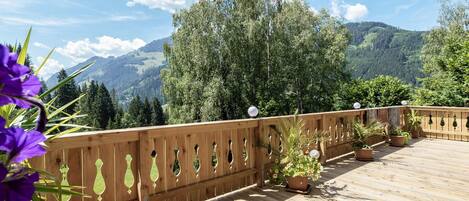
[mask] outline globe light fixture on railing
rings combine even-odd
[[[309,156],[312,158],[318,159],[320,156],[320,155],[319,151],[316,150],[312,150],[309,152]]]
[[[360,109],[361,108],[361,104],[359,102],[355,102],[353,105],[353,108],[356,109]]]
[[[258,114],[259,113],[258,109],[254,106],[250,106],[248,109],[248,114],[251,118],[255,118]]]
[[[404,100],[400,102],[402,103],[401,104],[404,106],[408,105],[408,101]]]

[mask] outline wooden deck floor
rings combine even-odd
[[[292,201],[315,200],[390,200],[394,201],[401,200],[437,200],[441,201],[460,200],[469,200],[469,143],[434,139],[420,139],[412,143],[408,148],[397,148],[384,145],[375,148],[376,161],[367,163],[355,161],[352,157],[347,157],[332,162],[326,166],[321,179],[310,195],[299,195],[286,192],[280,187],[269,187],[261,189],[253,187],[220,197],[213,200],[242,200],[265,201],[288,200]]]

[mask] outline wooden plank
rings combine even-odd
[[[114,144],[104,144],[106,145],[101,145],[99,149],[99,158],[102,160],[103,164],[101,169],[105,184],[106,185],[104,193],[102,195],[103,200],[116,200],[116,186],[115,167],[114,146]]]
[[[56,180],[60,182],[61,180],[62,182],[62,176],[60,172],[60,168],[63,163],[64,165],[63,150],[56,150],[54,151],[48,151],[45,158],[46,158],[46,171],[51,174],[54,175]],[[47,195],[47,200],[56,200],[55,197],[55,195],[54,195],[51,194]]]
[[[186,192],[195,189],[203,188],[207,186],[215,185],[219,183],[223,183],[226,181],[232,181],[246,176],[247,175],[251,175],[255,174],[256,171],[254,169],[250,169],[224,177],[215,178],[195,184],[187,186],[177,188],[164,193],[157,194],[150,196],[150,201],[153,200],[157,201],[178,195],[178,194]]]
[[[88,200],[97,200],[97,196],[93,189],[97,173],[97,169],[95,164],[98,158],[98,147],[87,147],[83,149],[83,177],[84,191],[85,195],[89,196],[89,198],[84,198],[85,201]]]
[[[140,177],[139,200],[146,200],[150,194],[154,191],[153,187],[153,183],[151,180],[151,171],[153,159],[152,157],[152,153],[154,150],[154,141],[149,137],[148,132],[142,131],[144,132],[139,132],[139,154],[138,169]]]
[[[71,186],[79,186],[79,187],[83,186],[83,158],[82,149],[80,148],[77,148],[73,149],[67,150],[67,153],[66,158],[69,170],[68,173],[68,181]],[[78,201],[83,199],[82,197],[78,196],[72,196],[70,201]],[[83,193],[83,189],[73,189],[76,191]]]
[[[138,179],[137,170],[138,154],[137,150],[138,146],[136,142],[129,142],[127,143],[120,143],[115,145],[115,164],[116,168],[115,172],[116,176],[116,198],[119,200],[128,200],[137,199],[138,195],[137,185]]]

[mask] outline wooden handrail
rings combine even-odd
[[[276,126],[284,119],[292,118],[293,115],[260,118],[160,126],[77,133],[61,137],[48,144],[48,153],[42,157],[35,158],[30,161],[33,167],[44,168],[61,180],[74,186],[84,186],[83,193],[91,196],[91,200],[137,200],[156,199],[169,196],[176,196],[176,200],[203,200],[254,184],[262,186],[269,173],[266,171],[276,158],[272,150],[279,151],[282,147],[280,139],[274,134]],[[351,125],[357,118],[365,122],[376,120],[396,126],[405,126],[406,113],[412,109],[423,116],[424,122],[430,113],[448,118],[448,114],[457,114],[458,130],[438,130],[438,136],[446,131],[450,134],[469,138],[462,124],[466,123],[463,117],[469,116],[469,108],[395,106],[387,107],[305,114],[298,115],[306,123],[305,130],[326,130],[332,135],[320,145],[311,145],[311,149],[321,148],[322,162],[352,151],[351,140],[352,140]],[[429,136],[431,129],[422,123],[423,130]],[[374,138],[371,143],[383,142],[383,138]],[[261,143],[267,144],[271,149],[259,146]],[[78,197],[70,200],[80,200]]]

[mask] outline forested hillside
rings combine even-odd
[[[96,62],[89,69],[76,78],[77,85],[81,85],[92,80],[105,84],[108,89],[115,89],[119,100],[124,103],[128,103],[136,95],[150,98],[157,97],[162,101],[162,96],[160,91],[161,83],[159,74],[161,69],[165,66],[165,61],[163,53],[163,44],[167,43],[171,44],[171,40],[169,37],[153,41],[137,50],[121,56],[104,58],[100,57],[93,57],[77,65],[66,70],[68,74],[91,62]],[[47,86],[52,86],[57,83],[57,74],[52,76],[47,82]]]
[[[351,36],[350,44],[347,50],[347,62],[346,66],[354,78],[360,77],[367,79],[373,78],[379,75],[392,75],[412,84],[416,84],[416,77],[422,77],[421,73],[422,65],[419,57],[419,53],[423,43],[422,36],[424,32],[407,31],[390,26],[383,23],[373,22],[362,22],[360,23],[351,23],[345,24]],[[127,104],[135,94],[144,97],[158,97],[160,101],[165,102],[161,90],[161,85],[160,70],[166,67],[166,62],[163,53],[163,45],[166,43],[172,44],[171,37],[156,40],[151,42],[139,49],[122,56],[105,58],[99,57],[94,57],[74,67],[67,69],[68,75],[85,64],[91,62],[96,62],[93,66],[75,79],[78,85],[94,80],[105,84],[107,88],[116,90],[119,99],[122,103]],[[54,75],[47,82],[48,86],[55,84],[58,76]]]
[[[409,83],[416,84],[416,78],[424,76],[421,71],[422,65],[419,55],[423,44],[423,32],[403,30],[380,22],[362,22],[360,23],[350,23],[346,24],[351,36],[351,41],[347,53],[347,67],[355,78],[361,78],[368,79],[373,78],[379,75],[389,75],[397,77]]]

